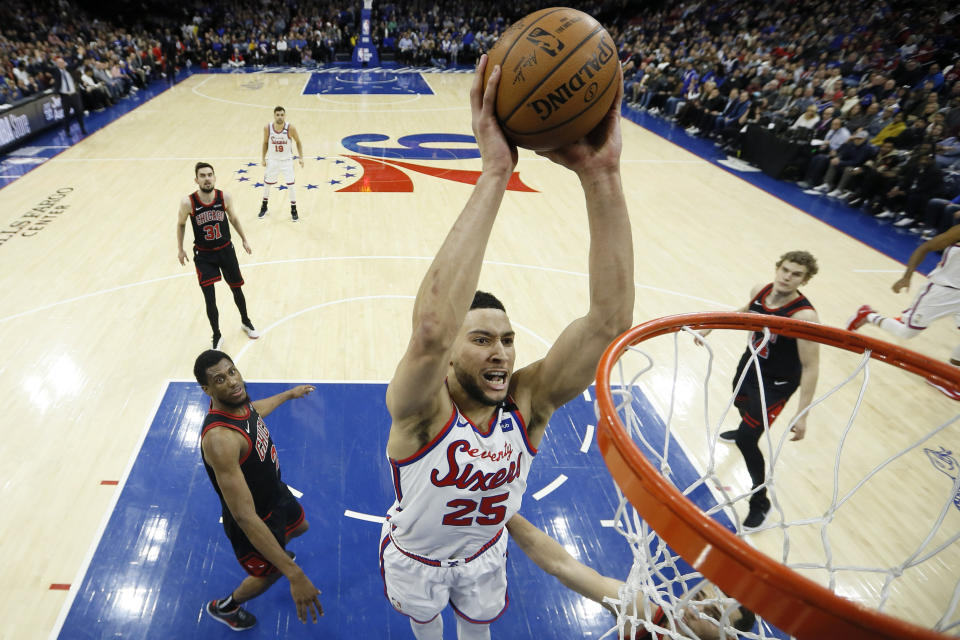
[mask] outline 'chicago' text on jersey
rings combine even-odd
[[[214,221],[223,221],[225,218],[225,212],[221,209],[209,209],[211,210],[201,211],[193,215],[197,225],[202,225]]]
[[[255,449],[261,462],[264,461],[268,452],[267,448],[270,441],[270,434],[262,419],[258,414],[257,419],[256,440]],[[279,468],[278,457],[275,446],[271,444],[269,454],[272,462]]]

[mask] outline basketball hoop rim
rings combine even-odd
[[[927,378],[931,382],[960,393],[960,370],[899,346],[841,329],[785,317],[739,312],[706,312],[669,316],[642,323],[625,332],[610,344],[598,363],[596,393],[599,412],[597,443],[614,480],[644,519],[666,542],[698,571],[728,593],[784,631],[800,638],[830,638],[943,640],[950,637],[879,612],[839,596],[753,548],[729,530],[707,516],[661,475],[639,450],[617,414],[609,378],[617,362],[627,348],[646,339],[676,332],[687,326],[691,329],[729,329],[761,331],[766,327],[784,336],[810,340],[858,353],[871,349],[871,357]]]

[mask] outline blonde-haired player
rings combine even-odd
[[[293,163],[292,142],[296,143],[300,168],[304,167],[302,144],[297,131],[293,125],[285,121],[285,109],[281,105],[274,108],[274,121],[265,126],[262,147],[262,164],[266,167],[264,178],[264,190],[261,208],[258,217],[262,218],[267,214],[269,194],[272,185],[276,184],[278,176],[282,176],[290,193],[291,216],[293,221],[299,221],[296,203],[295,182]]]

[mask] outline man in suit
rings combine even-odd
[[[69,136],[69,131],[71,118],[76,118],[82,133],[87,134],[84,121],[84,110],[81,95],[79,91],[78,83],[69,70],[63,57],[56,57],[55,62],[56,67],[53,74],[54,85],[61,98],[64,111],[64,130]]]

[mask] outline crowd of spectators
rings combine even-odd
[[[9,104],[52,87],[56,57],[62,56],[81,90],[87,109],[102,109],[157,78],[173,78],[178,69],[260,67],[278,65],[310,68],[349,59],[361,31],[361,2],[312,1],[265,3],[258,0],[239,0],[229,3],[166,4],[157,0],[143,0],[134,7],[101,5],[112,13],[98,16],[67,0],[10,0],[0,5],[0,104]],[[461,1],[414,0],[409,2],[375,2],[369,31],[382,59],[417,66],[473,65],[481,53],[489,49],[506,26],[544,3],[525,1],[508,5],[492,0]],[[595,16],[617,18],[629,0],[599,0],[574,4]]]
[[[809,193],[834,198],[928,238],[960,222],[960,9],[952,2],[913,3],[882,0],[862,0],[840,5],[814,0],[722,0],[711,3],[691,2],[644,12],[620,33],[627,99],[632,107],[682,126],[689,135],[710,138],[731,155],[751,160],[757,136],[775,135],[799,150],[778,177],[794,180]]]
[[[944,0],[919,4],[902,0],[861,0],[839,5],[819,0],[720,0],[701,2],[640,4],[629,0],[598,0],[571,4],[599,18],[617,42],[624,67],[626,100],[635,108],[682,125],[689,134],[711,138],[735,155],[742,155],[758,127],[806,147],[783,173],[813,193],[843,199],[871,214],[928,236],[953,224],[960,194],[960,56],[960,10]],[[57,59],[62,57],[80,89],[85,109],[103,109],[155,80],[173,81],[177,70],[282,65],[312,67],[348,59],[360,33],[361,4],[312,0],[265,3],[258,0],[238,0],[228,4],[173,4],[152,0],[114,6],[109,15],[98,15],[67,0],[9,0],[0,6],[0,104],[12,103],[53,87]],[[551,3],[524,1],[509,4],[488,0],[375,2],[369,30],[382,58],[417,66],[472,65],[514,20]]]

